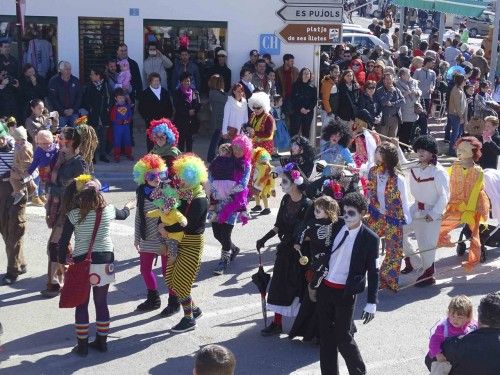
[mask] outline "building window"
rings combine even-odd
[[[25,33],[22,39],[22,48],[23,54],[22,65],[28,63],[32,64],[40,75],[48,78],[54,73],[57,60],[57,17],[31,16],[25,16]],[[0,15],[0,40],[6,40],[12,42],[11,53],[15,58],[19,60],[18,45],[18,32],[16,16],[10,16]]]
[[[206,72],[206,68],[214,61],[216,49],[223,49],[227,50],[227,22],[211,21],[162,20],[154,19],[144,19],[144,31],[145,59],[147,52],[147,43],[152,42],[156,42],[161,51],[175,63],[179,56],[178,55],[179,48],[184,47],[188,49],[190,53],[192,61],[197,63],[200,71],[202,82],[200,89],[201,93],[203,94],[208,92]],[[170,83],[170,78],[171,72],[168,72]]]
[[[124,22],[123,18],[108,18],[78,17],[79,31],[79,55],[80,79],[82,82],[89,81],[90,68],[97,66],[104,67],[107,58],[116,56],[116,51],[119,44],[123,42],[124,38]]]

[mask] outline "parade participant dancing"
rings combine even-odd
[[[89,295],[86,302],[76,307],[75,312],[75,326],[78,345],[73,348],[72,352],[83,357],[87,356],[89,346],[102,352],[107,352],[107,340],[110,324],[110,317],[107,300],[109,284],[115,281],[114,268],[114,248],[111,237],[111,219],[125,220],[129,215],[131,209],[135,208],[135,202],[128,202],[122,210],[117,209],[112,205],[108,205],[100,192],[101,184],[89,175],[82,175],[73,180],[77,194],[66,194],[64,200],[73,200],[76,207],[67,213],[58,248],[58,259],[60,272],[64,272],[66,267],[66,251],[68,247],[73,233],[75,234],[75,247],[72,254],[73,262],[78,263],[84,261],[89,250],[91,251],[91,262],[89,280]],[[91,286],[96,310],[96,339],[88,344],[89,319],[88,306],[90,297],[90,288]],[[67,193],[73,189],[67,189]]]
[[[214,211],[218,219],[212,222],[212,229],[215,237],[222,247],[221,258],[214,272],[215,275],[222,275],[229,265],[229,263],[235,259],[240,250],[237,246],[233,244],[231,237],[234,226],[239,220],[245,225],[248,220],[247,212],[243,209],[246,207],[249,192],[248,187],[250,179],[251,169],[252,147],[252,142],[246,135],[238,135],[233,140],[231,145],[234,161],[232,173],[232,180],[234,184],[230,191],[230,196],[226,199],[215,202]],[[211,183],[215,182],[213,172],[210,176]],[[212,184],[212,194],[214,194],[213,186]]]
[[[380,237],[385,237],[386,245],[386,254],[380,270],[380,288],[386,288],[397,293],[401,262],[403,255],[403,225],[412,223],[409,208],[409,198],[405,184],[405,178],[399,171],[398,146],[388,142],[384,142],[376,148],[375,160],[377,165],[371,168],[368,175],[368,197],[369,201],[368,212],[368,226]]]
[[[154,218],[146,215],[157,208],[154,204],[154,190],[160,186],[161,180],[165,180],[167,175],[167,170],[164,160],[158,155],[148,154],[144,156],[134,165],[133,172],[134,181],[139,185],[136,191],[137,209],[135,217],[134,245],[139,253],[140,267],[140,271],[147,289],[147,299],[136,307],[138,311],[150,311],[161,308],[161,301],[157,286],[156,276],[152,270],[154,261],[160,256],[162,268],[162,275],[165,276],[167,265],[167,258],[161,237],[158,231],[158,218]],[[175,311],[179,311],[180,307],[175,295],[169,293],[169,305],[162,311],[162,315],[169,316],[168,312]]]
[[[299,135],[297,135],[291,138],[290,156],[281,158],[280,162],[283,166],[291,162],[295,163],[297,167],[301,172],[304,178],[310,177],[314,167],[314,158],[315,156],[314,149],[311,145],[308,139]]]
[[[282,316],[295,317],[298,313],[300,304],[299,300],[302,296],[306,287],[305,272],[307,267],[299,264],[300,254],[293,249],[294,241],[300,234],[304,228],[305,216],[312,216],[312,210],[308,210],[313,203],[304,195],[305,182],[295,164],[289,163],[283,169],[281,175],[281,186],[285,194],[281,202],[274,227],[263,237],[256,242],[257,251],[264,247],[266,242],[277,234],[281,240],[277,247],[276,258],[268,295],[268,309],[275,312],[273,323],[261,331],[263,337],[282,333]]]
[[[173,171],[176,177],[176,184],[181,202],[178,210],[187,218],[187,225],[182,227],[179,223],[167,229],[173,232],[184,231],[184,235],[179,244],[178,254],[174,262],[168,265],[165,279],[168,287],[175,292],[184,312],[184,316],[179,323],[172,328],[171,332],[180,333],[196,329],[196,320],[202,313],[200,308],[196,306],[191,296],[192,286],[199,270],[204,243],[204,235],[208,206],[207,198],[202,185],[208,181],[208,173],[203,161],[197,156],[193,154],[183,154],[173,162]]]
[[[463,137],[458,139],[455,146],[457,154],[459,160],[452,165],[450,169],[450,197],[449,202],[442,220],[439,236],[438,247],[445,247],[454,246],[451,242],[449,233],[460,224],[467,224],[472,232],[470,249],[469,250],[468,261],[463,263],[467,270],[471,270],[472,267],[479,262],[481,250],[479,227],[481,222],[486,222],[489,216],[489,209],[490,205],[486,194],[484,190],[484,173],[481,167],[474,163],[481,158],[481,143],[474,137]]]
[[[404,238],[403,247],[405,255],[405,267],[400,273],[407,274],[414,270],[410,257],[414,251],[412,245],[408,240],[408,234],[414,231],[424,272],[418,277],[415,285],[420,287],[435,284],[434,273],[434,263],[442,216],[446,208],[449,195],[449,185],[448,174],[437,160],[438,148],[436,140],[429,135],[422,135],[416,139],[413,148],[418,154],[418,164],[410,169],[409,186],[415,201],[410,208],[412,222],[403,228],[404,232]]]
[[[365,325],[374,318],[376,310],[378,287],[378,268],[377,263],[379,243],[379,237],[361,221],[367,210],[366,199],[360,193],[349,193],[342,200],[344,218],[333,224],[330,253],[323,257],[323,267],[318,268],[314,283],[310,292],[312,299],[316,298],[316,286],[317,288],[318,312],[320,335],[320,361],[321,373],[326,375],[338,374],[338,351],[343,356],[350,375],[357,374],[366,374],[366,368],[357,345],[352,335],[351,327],[356,299],[356,295],[363,292],[368,278],[367,302],[361,317]]]
[[[321,159],[327,164],[348,165],[355,166],[353,158],[348,148],[352,138],[352,134],[351,130],[347,124],[335,121],[331,121],[327,126],[323,127],[322,132],[322,139],[326,142],[321,149]],[[340,171],[339,167],[331,166],[326,166],[322,172],[323,176],[328,177]]]
[[[251,136],[254,147],[264,147],[272,156],[274,148],[274,144],[273,142],[274,132],[276,127],[274,118],[270,112],[271,108],[269,95],[264,92],[256,92],[248,99],[248,105],[253,112],[249,120],[249,125],[246,129]]]
[[[272,171],[271,156],[263,147],[258,147],[253,150],[252,165],[254,170],[252,187],[254,191],[256,206],[250,211],[258,213],[261,215],[267,215],[271,213],[269,206],[268,197],[276,195],[275,189],[275,182],[271,172]],[[264,210],[260,204],[262,200],[264,207]]]

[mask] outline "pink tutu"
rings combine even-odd
[[[213,198],[217,200],[225,200],[231,194],[231,190],[233,189],[236,184],[236,182],[232,180],[214,180],[212,183],[212,190]]]

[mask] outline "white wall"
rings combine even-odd
[[[274,13],[284,4],[278,0],[114,0],[26,0],[26,16],[54,16],[58,18],[58,42],[59,58],[70,61],[76,74],[79,70],[78,17],[116,17],[124,19],[124,37],[129,49],[129,55],[142,65],[143,47],[143,19],[161,19],[223,21],[228,22],[227,43],[229,57],[227,62],[233,73],[233,81],[239,80],[239,71],[244,62],[248,60],[248,52],[252,49],[258,49],[258,34],[277,32],[284,24]],[[294,45],[281,43],[281,53],[292,53],[296,59],[296,65],[299,69],[304,66],[313,68],[314,48],[309,45]],[[0,15],[15,15],[15,0],[0,0]],[[140,8],[139,17],[129,16],[129,8]],[[279,67],[282,61],[282,56],[272,56]]]

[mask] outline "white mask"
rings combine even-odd
[[[360,214],[355,208],[351,207],[344,207],[344,214],[343,218],[347,226],[354,226],[358,225],[361,221],[362,218]]]
[[[291,181],[288,178],[288,177],[283,176],[280,185],[282,189],[283,193],[288,194],[290,193],[292,185]]]

